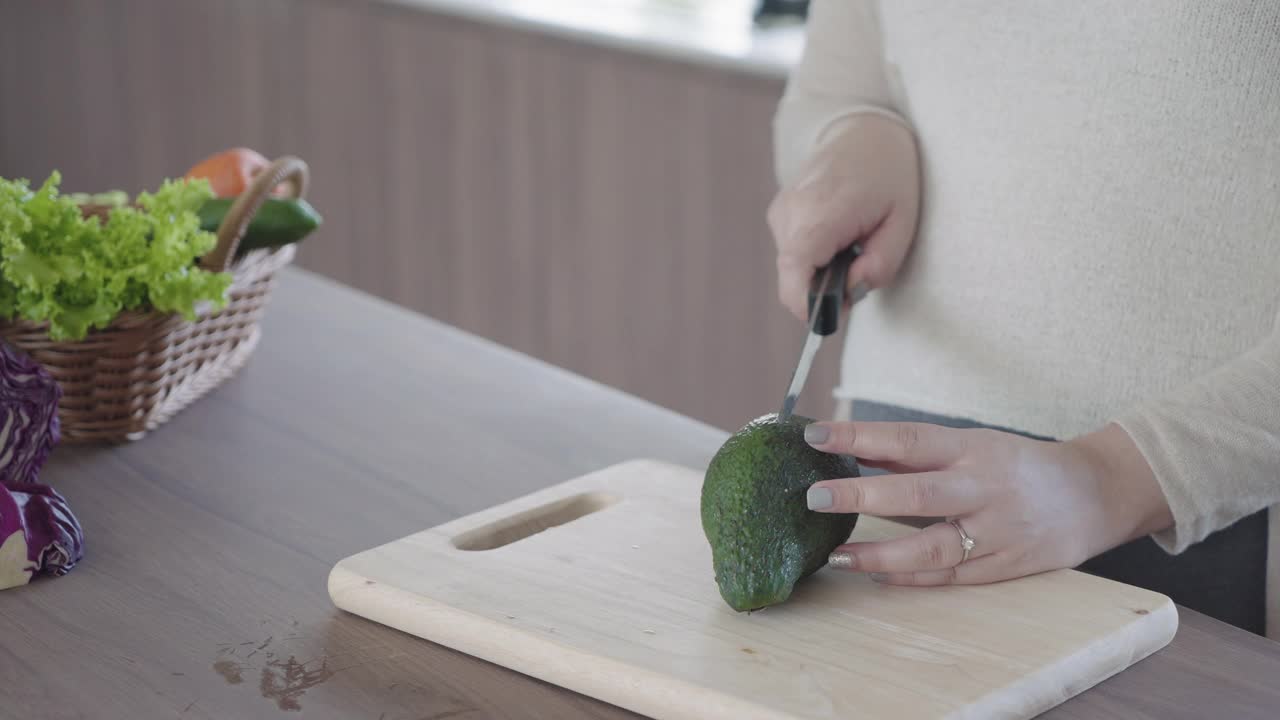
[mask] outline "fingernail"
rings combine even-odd
[[[829,488],[821,487],[812,487],[808,489],[806,497],[808,508],[811,510],[822,510],[832,507],[834,503],[833,493]]]
[[[854,567],[854,560],[851,553],[843,551],[835,551],[829,554],[828,563],[831,567],[847,569]]]
[[[828,427],[815,424],[810,424],[805,427],[804,434],[804,438],[807,443],[814,444],[821,444],[827,442],[830,436],[830,431]]]
[[[867,296],[869,289],[865,282],[858,282],[853,288],[850,294],[849,301],[850,305],[856,304],[862,300]]]
[[[869,573],[868,576],[872,581],[878,583],[884,583],[887,579],[887,573]]]

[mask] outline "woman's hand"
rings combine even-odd
[[[855,287],[862,283],[862,290],[886,286],[892,281],[904,259],[916,232],[920,199],[920,184],[916,144],[910,132],[902,125],[878,114],[855,115],[834,127],[793,182],[779,192],[768,209],[768,220],[777,248],[778,295],[783,305],[800,320],[807,320],[809,285],[815,271],[856,240],[862,240],[864,253],[850,266],[847,289],[850,296],[856,295]]]
[[[805,439],[819,450],[856,456],[863,464],[897,473],[817,482],[808,494],[810,508],[822,512],[857,512],[877,516],[955,519],[975,544],[964,563],[961,535],[950,523],[940,521],[896,540],[841,545],[831,554],[830,565],[870,573],[875,580],[891,584],[926,585],[988,583],[1077,565],[1101,552],[1172,525],[1171,512],[1151,469],[1123,429],[1114,425],[1068,442],[1039,441],[993,430],[949,428],[931,424],[872,422],[822,422],[808,426]]]

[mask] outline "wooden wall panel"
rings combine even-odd
[[[777,407],[796,358],[803,331],[775,302],[771,242],[763,214],[773,191],[769,125],[782,82],[381,4],[316,0],[63,0],[0,0],[0,175],[39,178],[58,167],[69,190],[149,187],[218,148],[246,144],[271,155],[294,152],[310,162],[315,177],[310,197],[325,216],[325,227],[301,248],[300,265],[726,429]],[[826,416],[839,350],[828,346],[819,359],[800,411]]]

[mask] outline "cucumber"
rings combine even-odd
[[[259,248],[275,248],[299,241],[319,227],[323,219],[306,200],[299,198],[268,198],[253,217],[237,249],[237,256]],[[205,203],[198,213],[202,230],[216,232],[236,198],[216,198]]]

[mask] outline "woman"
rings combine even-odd
[[[985,583],[1074,566],[1167,593],[1174,601],[1253,631],[1280,637],[1280,524],[1272,512],[1280,496],[1280,2],[1172,0],[1007,3],[817,0],[810,5],[807,47],[778,108],[775,139],[780,191],[767,213],[776,242],[780,302],[803,320],[811,274],[851,241],[866,249],[849,271],[851,295],[870,290],[850,311],[837,421],[813,424],[806,435],[821,450],[854,454],[870,469],[866,477],[819,483],[808,495],[813,510],[942,519],[901,540],[841,546],[830,563],[893,584]]]

